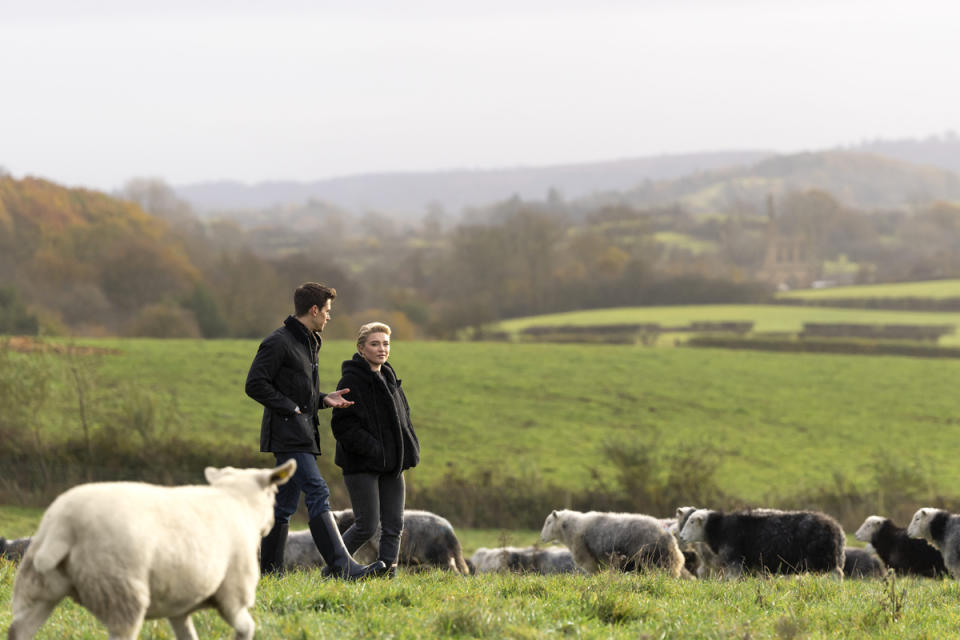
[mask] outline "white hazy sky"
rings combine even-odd
[[[358,173],[557,164],[683,152],[759,148],[788,152],[854,143],[873,138],[922,137],[960,129],[960,3],[956,0],[482,0],[205,1],[69,0],[0,0],[0,165],[18,177],[35,174],[67,185],[112,190],[136,176],[160,177],[173,185],[226,178],[250,183],[276,179],[310,180]]]

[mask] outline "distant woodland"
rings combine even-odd
[[[374,210],[355,213],[314,198],[297,205],[200,215],[167,184],[153,179],[132,180],[116,195],[65,187],[39,179],[0,177],[0,333],[222,337],[261,337],[291,312],[291,292],[301,281],[318,280],[339,289],[330,333],[349,337],[360,322],[383,318],[403,337],[461,337],[479,334],[483,325],[497,319],[565,310],[633,305],[768,301],[778,285],[809,286],[813,279],[825,283],[866,283],[960,277],[960,176],[947,170],[912,165],[862,153],[830,152],[768,158],[748,167],[718,169],[669,180],[637,182],[636,188],[567,199],[555,188],[534,199],[514,197],[452,214],[440,206],[426,206],[417,219],[392,217]],[[783,269],[782,247],[793,247],[787,267],[800,269],[793,275]]]

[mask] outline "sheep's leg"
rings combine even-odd
[[[9,640],[28,640],[34,636],[41,625],[47,620],[59,601],[39,600],[34,600],[28,606],[18,606],[9,629],[8,634]]]
[[[113,622],[108,628],[108,640],[136,640],[138,636],[145,617],[141,615],[136,621],[126,624]]]
[[[235,640],[252,640],[254,635],[255,625],[254,621],[247,608],[241,608],[233,614],[232,618],[224,617],[235,631]]]
[[[178,640],[199,640],[191,618],[189,614],[186,615],[168,618],[170,623]]]
[[[741,576],[742,570],[742,564],[738,562],[734,563],[729,563],[724,567],[723,574],[724,579],[728,581],[735,581]]]

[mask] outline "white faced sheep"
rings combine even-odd
[[[931,544],[941,553],[945,566],[953,578],[960,579],[960,515],[952,514],[945,510],[933,508],[921,508],[915,514],[907,529],[908,535],[915,538],[922,538]]]
[[[399,550],[398,565],[410,568],[421,568],[435,567],[448,569],[465,575],[470,572],[463,557],[460,543],[450,522],[437,514],[421,510],[405,510],[403,518],[403,529]],[[288,535],[284,556],[284,566],[288,569],[305,569],[324,566],[308,531],[295,531]],[[368,557],[371,563],[377,559],[379,534],[359,548],[354,556],[357,561],[365,563]],[[339,529],[344,532],[354,521],[353,511],[349,510],[333,511]]]
[[[597,573],[602,567],[609,566],[624,570],[639,570],[651,568],[659,568],[677,577],[684,573],[684,558],[679,549],[675,539],[656,518],[641,514],[590,512],[585,513],[571,510],[558,510],[548,515],[541,532],[541,539],[546,542],[557,539],[569,548],[577,565],[588,573]]]
[[[699,578],[716,577],[723,575],[723,563],[717,554],[704,542],[698,542],[686,543],[679,539],[679,534],[690,515],[695,512],[698,508],[691,506],[677,508],[675,522],[669,531],[678,539],[678,543],[684,555],[686,568],[694,575]],[[695,554],[696,560],[691,559],[690,554]]]
[[[13,562],[19,562],[25,553],[31,541],[31,537],[26,537],[10,540],[0,537],[0,558],[4,558]]]
[[[899,527],[886,517],[871,514],[856,532],[855,537],[859,540],[869,543],[886,566],[901,575],[912,575],[936,578],[947,575],[947,570],[941,553],[925,541],[910,537],[906,528]]]
[[[868,549],[846,547],[844,550],[844,559],[843,572],[845,577],[852,578],[882,577],[886,572],[883,563],[877,555]]]
[[[168,617],[178,640],[198,638],[189,615],[200,608],[214,607],[234,630],[236,639],[252,639],[255,625],[248,611],[254,601],[259,572],[257,552],[260,539],[271,529],[277,485],[288,481],[297,466],[293,460],[275,469],[205,469],[208,486],[165,487],[133,482],[94,483],[76,486],[59,496],[47,509],[19,568],[12,597],[13,621],[9,630],[9,640],[31,639],[62,598],[69,596],[87,609],[107,628],[111,639],[135,639],[145,619]]]
[[[745,511],[726,514],[720,511],[701,509],[690,514],[680,533],[680,540],[686,543],[705,542],[722,560],[725,578],[736,579],[744,571],[768,571],[773,573],[826,572],[842,580],[844,535],[841,527],[834,519],[823,513],[808,511],[781,511],[769,510]]]
[[[544,575],[550,574],[579,572],[570,550],[564,547],[553,546],[545,548],[530,547],[507,547],[495,548],[478,548],[470,559],[477,573],[504,571],[510,571],[524,573],[534,573]]]

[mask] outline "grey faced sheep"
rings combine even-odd
[[[886,569],[878,556],[868,549],[852,548],[848,547],[844,549],[844,559],[843,572],[845,577],[852,578],[882,577],[886,573]]]
[[[541,534],[542,541],[558,540],[569,548],[577,565],[588,573],[596,573],[603,567],[610,566],[623,570],[636,570],[659,568],[678,578],[684,571],[684,558],[679,549],[675,539],[656,518],[639,514],[592,512],[585,513],[569,510],[554,511],[547,516]]]
[[[921,508],[915,514],[907,529],[907,534],[914,538],[922,538],[935,547],[941,554],[945,565],[951,576],[956,579],[960,579],[960,515],[952,514],[945,510],[932,508]]]
[[[471,557],[470,561],[478,573],[505,571],[542,574],[572,573],[580,571],[574,562],[572,554],[568,548],[554,546],[543,548],[531,547],[522,547],[478,548]]]
[[[25,553],[31,541],[31,537],[26,537],[10,540],[0,537],[0,558],[4,558],[13,562],[19,562]]]
[[[783,511],[767,510],[745,511],[726,514],[720,511],[701,509],[689,515],[679,537],[685,543],[704,542],[719,556],[723,564],[724,577],[735,580],[743,571],[765,571],[778,574],[806,572],[824,572],[842,579],[844,535],[841,527],[834,519],[823,513],[808,511]]]
[[[886,517],[871,514],[854,534],[857,539],[870,544],[887,567],[894,570],[898,575],[912,575],[936,578],[947,575],[947,569],[941,553],[925,541],[910,537],[906,528],[899,527]]]
[[[449,521],[432,512],[420,510],[405,510],[403,518],[403,527],[397,564],[409,568],[420,569],[434,567],[448,569],[465,575],[470,573],[462,554],[462,548],[453,528]],[[288,569],[306,569],[324,566],[323,562],[308,530],[289,532],[284,553],[284,567]],[[377,559],[379,534],[359,548],[354,556],[357,561],[363,563],[372,562]],[[333,511],[339,530],[344,531],[354,522],[353,511],[349,510]]]
[[[69,596],[89,610],[108,630],[111,639],[135,639],[145,619],[168,617],[178,639],[197,639],[190,615],[199,608],[214,607],[234,630],[236,639],[252,639],[255,625],[248,610],[253,604],[259,573],[257,550],[261,537],[272,528],[276,487],[291,478],[297,464],[292,460],[274,469],[216,469],[209,467],[204,471],[210,486],[165,487],[131,482],[81,484],[60,495],[47,509],[21,563],[15,581],[12,600],[13,618],[8,634],[10,640],[31,639],[62,598]]]

